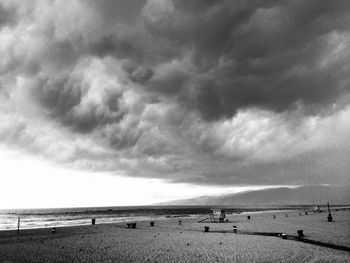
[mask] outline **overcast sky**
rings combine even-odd
[[[35,176],[53,173],[60,186],[89,183],[89,191],[72,187],[71,192],[88,194],[97,181],[101,189],[114,184],[113,189],[128,189],[133,196],[132,185],[140,184],[138,197],[133,202],[145,204],[145,194],[155,193],[153,201],[174,197],[188,196],[191,188],[195,194],[252,186],[335,184],[350,184],[350,1],[308,0],[301,1],[191,0],[97,0],[27,0],[0,0],[0,154],[3,168],[1,174],[2,188],[25,182],[24,191],[39,191],[51,183]],[[100,204],[112,204],[113,195],[99,199]],[[172,189],[177,194],[167,195],[165,189]],[[153,188],[149,182],[159,182]],[[168,187],[160,191],[161,185]]]

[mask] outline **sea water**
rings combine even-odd
[[[51,227],[87,225],[91,224],[92,218],[96,219],[96,224],[103,223],[109,223],[128,222],[148,220],[163,219],[169,218],[169,215],[160,213],[157,211],[153,213],[149,211],[135,209],[131,210],[127,210],[119,208],[109,208],[105,209],[95,208],[70,208],[62,209],[28,209],[6,210],[0,210],[0,230],[15,230],[18,226],[18,218],[20,218],[20,229],[44,228]]]
[[[20,229],[44,228],[66,226],[89,225],[92,219],[96,219],[96,224],[109,223],[115,223],[141,221],[163,220],[176,217],[195,217],[208,216],[212,207],[208,206],[143,206],[137,207],[99,207],[77,208],[40,209],[14,209],[8,210],[0,209],[0,230],[13,230],[17,229],[18,223],[18,218],[20,218]],[[225,207],[226,212],[236,213],[241,212],[250,212],[264,210],[273,210],[272,207],[259,208],[235,207]],[[278,207],[279,211],[284,208]]]

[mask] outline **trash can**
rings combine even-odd
[[[297,230],[298,237],[300,238],[304,237],[303,230]]]
[[[235,226],[233,226],[233,232],[236,233],[237,233],[237,227]]]
[[[332,222],[332,218],[331,214],[328,214],[327,220],[329,221],[327,222]]]

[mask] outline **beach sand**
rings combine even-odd
[[[285,240],[279,237],[238,234],[233,233],[232,226],[236,225],[239,231],[274,232],[282,232],[295,236],[298,229],[303,229],[305,236],[309,239],[350,247],[350,211],[344,211],[332,212],[334,222],[327,222],[327,213],[303,215],[299,217],[299,212],[288,212],[288,217],[285,217],[285,212],[251,214],[251,220],[247,220],[247,214],[228,215],[229,223],[197,223],[198,216],[155,221],[155,226],[151,228],[149,222],[137,222],[137,229],[128,229],[125,224],[111,224],[88,226],[56,228],[56,233],[51,233],[51,229],[42,229],[22,230],[18,239],[15,231],[8,231],[0,232],[0,262],[128,262],[350,262],[350,252],[313,245],[291,240]],[[203,230],[206,225],[210,227],[210,232],[204,234]],[[178,225],[178,220],[182,220],[182,225]],[[272,219],[275,214],[277,219]]]

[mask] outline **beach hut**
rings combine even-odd
[[[316,212],[320,212],[320,210],[319,206],[314,206],[313,208],[313,212],[316,213]]]
[[[226,216],[225,211],[226,210],[218,209],[211,209],[210,220],[212,222],[220,222],[218,223],[224,222]]]

